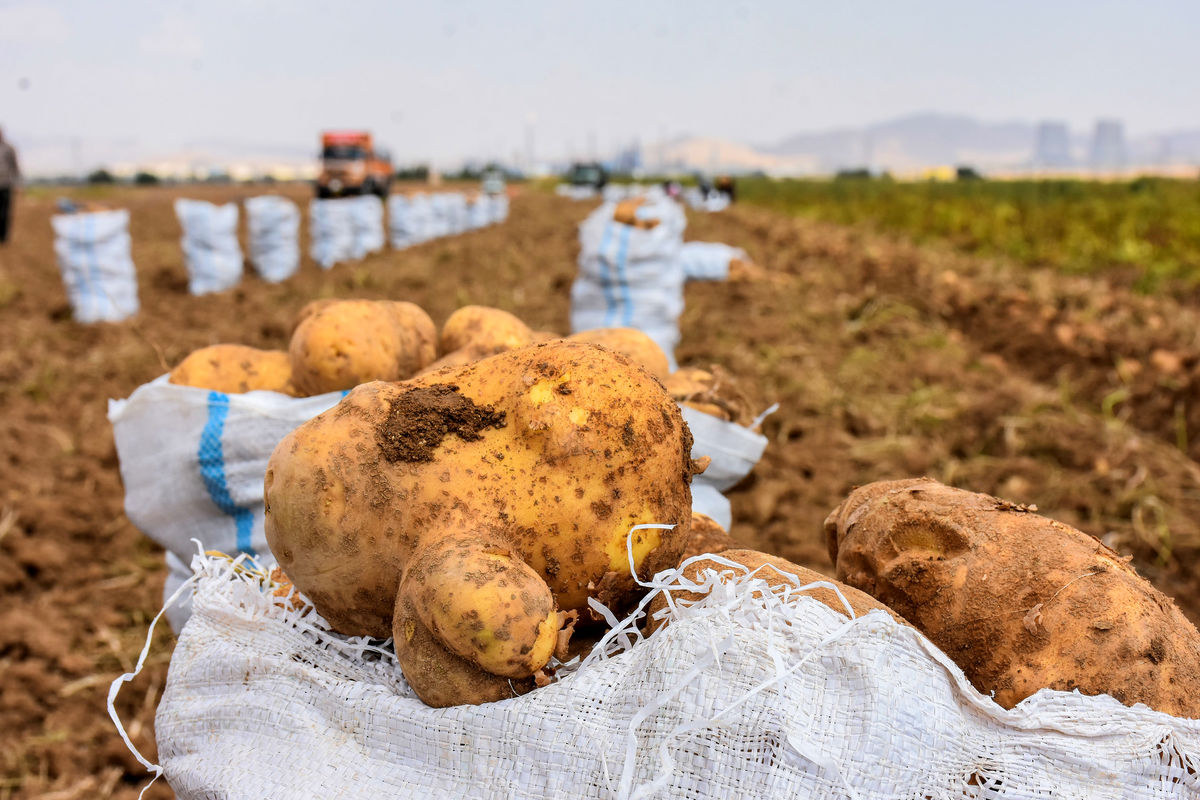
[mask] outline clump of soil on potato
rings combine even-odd
[[[412,388],[393,403],[386,419],[378,430],[378,442],[385,458],[392,463],[399,461],[412,463],[431,461],[435,450],[447,436],[452,434],[465,441],[474,441],[481,438],[480,431],[490,428],[501,428],[505,426],[505,412],[494,412],[490,407],[477,405],[460,393],[456,385],[440,385]]]

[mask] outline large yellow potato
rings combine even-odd
[[[194,351],[170,372],[168,380],[174,384],[205,388],[226,393],[243,393],[256,390],[273,391],[285,394],[293,394],[291,365],[287,352],[266,350],[235,344],[218,344]]]
[[[661,380],[665,379],[670,373],[670,365],[667,357],[657,343],[642,331],[631,328],[599,328],[576,333],[567,338],[573,341],[581,341],[599,345],[623,353],[642,366],[653,375]]]
[[[928,478],[874,483],[855,490],[825,521],[825,531],[839,579],[870,594],[909,620],[956,662],[976,688],[1008,709],[1041,688],[1096,694],[1107,693],[1126,704],[1142,703],[1162,712],[1192,718],[1200,717],[1200,634],[1171,601],[1142,578],[1119,555],[1082,532],[1007,501],[945,486]]]
[[[510,350],[534,343],[535,338],[531,329],[517,317],[503,310],[484,306],[472,305],[460,308],[449,317],[443,327],[439,342],[439,358],[423,370],[421,374],[430,373],[449,367],[459,367]]]
[[[309,304],[301,313],[301,320],[293,333],[289,347],[294,384],[299,394],[312,395],[347,389],[372,380],[397,380],[409,377],[432,362],[436,354],[436,329],[431,319],[415,304],[404,302],[360,300],[336,300]]]
[[[445,355],[468,347],[482,354],[491,355],[531,344],[533,337],[531,329],[516,316],[503,310],[485,306],[471,305],[457,309],[445,322],[440,336],[439,353]]]
[[[461,367],[397,383],[373,382],[355,388],[339,405],[295,430],[278,445],[269,462],[265,483],[267,540],[287,575],[341,633],[393,637],[405,676],[426,703],[448,704],[438,680],[470,685],[477,669],[503,680],[536,677],[555,651],[563,651],[574,612],[589,614],[589,596],[620,612],[636,598],[636,586],[629,571],[626,542],[631,526],[662,522],[675,528],[639,530],[632,535],[633,560],[643,578],[676,563],[688,539],[690,517],[691,437],[674,402],[657,381],[620,354],[582,343],[555,342],[518,349]],[[503,682],[492,681],[453,702],[494,700]],[[431,652],[447,656],[431,666]]]

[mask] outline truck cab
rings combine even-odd
[[[331,131],[321,134],[321,169],[315,186],[318,198],[326,198],[372,194],[385,198],[389,191],[393,174],[390,156],[375,148],[370,134],[362,131]]]

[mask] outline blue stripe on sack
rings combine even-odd
[[[628,248],[632,230],[632,226],[623,226],[619,243],[617,258],[617,269],[619,286],[621,291],[622,307],[622,326],[631,327],[633,323],[633,303],[626,273],[626,266],[628,254]]]
[[[605,326],[611,326],[616,313],[616,300],[608,274],[608,265],[605,252],[611,239],[613,222],[606,222],[598,252],[598,257],[602,268],[599,276],[606,303]]]
[[[253,523],[253,515],[250,509],[237,506],[229,492],[222,443],[222,437],[225,421],[228,415],[230,399],[228,395],[213,390],[208,397],[208,418],[201,435],[198,453],[198,459],[202,479],[213,503],[223,512],[233,517],[236,527],[236,542],[238,551],[256,557],[251,542]]]
[[[99,310],[97,306],[99,301],[96,284],[95,247],[95,216],[90,213],[85,216],[84,235],[85,247],[84,263],[85,275],[82,281],[86,305],[88,312],[87,321],[95,321],[99,315]]]

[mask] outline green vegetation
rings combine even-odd
[[[919,241],[944,240],[965,251],[1007,256],[1031,265],[1042,265],[1082,274],[1121,268],[1132,272],[1140,289],[1153,290],[1168,282],[1200,283],[1200,181],[1147,178],[1124,182],[1070,180],[1014,181],[962,180],[955,182],[897,182],[885,177],[876,179],[800,180],[742,179],[737,185],[738,200],[799,215],[845,224],[865,223],[881,230],[903,233]]]

